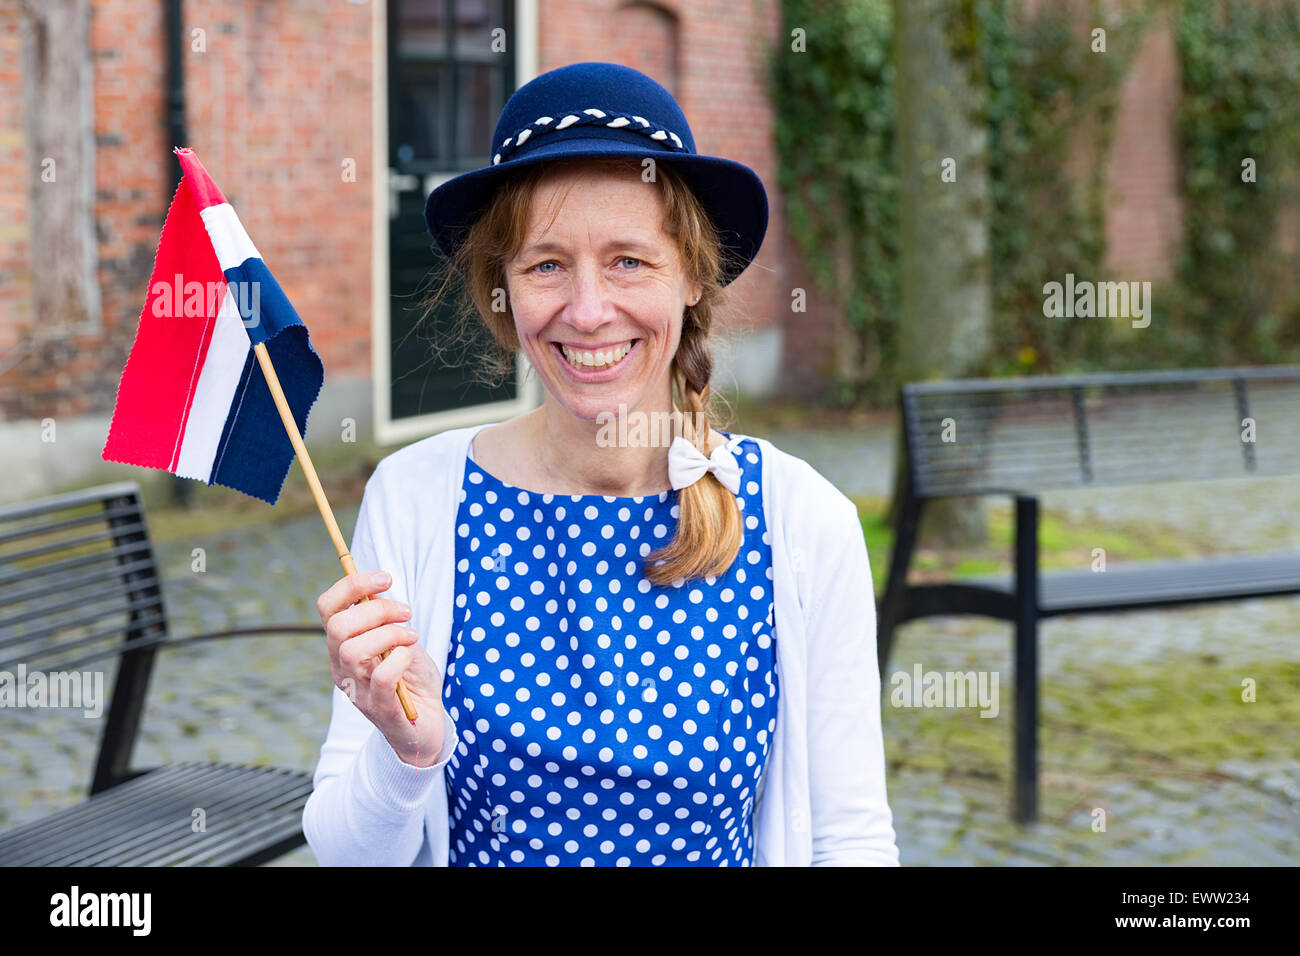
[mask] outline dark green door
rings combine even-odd
[[[483,346],[470,341],[436,358],[431,351],[434,338],[444,343],[452,327],[448,306],[420,321],[419,298],[436,282],[440,284],[447,262],[427,233],[423,217],[424,200],[432,185],[449,176],[488,164],[495,119],[515,87],[514,0],[388,0],[390,303],[389,342],[376,344],[389,350],[391,360],[389,382],[392,421],[517,398],[515,379],[495,389],[476,382],[474,359]]]

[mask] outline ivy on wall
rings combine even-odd
[[[788,29],[784,49],[778,47],[772,62],[770,93],[777,118],[778,183],[786,201],[788,226],[820,291],[848,321],[850,354],[826,372],[833,392],[845,400],[859,397],[856,384],[888,375],[896,356],[894,334],[899,298],[899,179],[894,158],[894,68],[891,54],[892,0],[819,1],[785,0],[784,15]]]
[[[1299,220],[1286,218],[1300,213],[1300,0],[1140,0],[1119,9],[1100,0],[1069,0],[1039,4],[1031,16],[1022,0],[963,0],[975,4],[977,33],[949,39],[980,59],[989,147],[993,343],[985,374],[1290,361],[1300,355]],[[790,230],[821,292],[849,320],[851,352],[828,372],[832,397],[892,403],[899,309],[898,179],[895,154],[891,0],[784,0],[786,34],[771,63],[780,184],[786,203]],[[1118,93],[1146,30],[1157,13],[1173,18],[1178,44],[1183,92],[1177,117],[1185,221],[1182,256],[1176,280],[1157,287],[1151,327],[1117,341],[1113,322],[1051,320],[1043,315],[1044,284],[1070,274],[1087,279],[1138,279],[1129,275],[1104,276],[1106,180]],[[1254,160],[1255,182],[1242,182],[1246,158]],[[1105,52],[1097,51],[1095,27],[1105,29]]]
[[[1159,358],[1179,364],[1267,364],[1300,360],[1300,220],[1300,1],[1225,3],[1208,0],[1186,0],[1178,6],[1177,40],[1182,80],[1178,125],[1184,208],[1184,241],[1177,282],[1169,291],[1173,300],[1171,327],[1161,337]]]
[[[1150,8],[1139,3],[1117,14],[1096,0],[1045,4],[1030,17],[1022,0],[982,0],[977,4],[982,34],[981,50],[985,65],[991,201],[990,232],[994,306],[993,347],[987,367],[988,374],[1044,373],[1103,362],[1110,349],[1110,328],[1105,322],[1054,319],[1043,316],[1045,282],[1064,282],[1070,272],[1080,279],[1101,280],[1105,250],[1106,175],[1120,87],[1145,32]]]

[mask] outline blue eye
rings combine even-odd
[[[546,275],[554,274],[552,270],[545,269],[546,266],[559,266],[554,260],[548,260],[533,267],[533,271]],[[625,263],[631,262],[634,265],[629,268],[636,268],[643,262],[639,258],[628,256],[620,257],[620,262]]]

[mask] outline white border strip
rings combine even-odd
[[[236,267],[251,258],[263,259],[246,232],[232,206],[227,202],[204,208],[200,213],[223,272]]]
[[[217,447],[232,406],[251,346],[249,337],[233,293],[227,286],[220,306],[214,330],[199,377],[184,433],[176,474],[182,477],[199,479],[210,482]]]

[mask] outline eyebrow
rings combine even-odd
[[[657,251],[656,247],[651,243],[637,239],[616,239],[606,243],[604,250],[616,247],[639,251],[645,253],[653,253]],[[537,254],[561,252],[565,251],[564,245],[553,240],[543,240],[526,248],[519,254],[520,258],[530,257]]]

